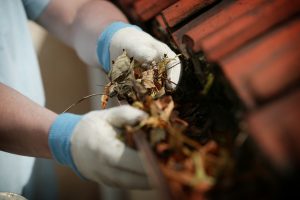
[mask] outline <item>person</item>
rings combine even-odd
[[[99,67],[108,72],[114,59],[125,49],[130,57],[133,57],[140,62],[149,62],[160,59],[166,54],[171,58],[176,54],[165,44],[155,39],[140,28],[129,23],[124,15],[115,5],[108,1],[94,0],[2,0],[0,8],[0,94],[1,98],[0,113],[0,191],[14,192],[20,194],[32,171],[34,157],[53,159],[64,165],[68,166],[80,177],[93,181],[119,187],[141,189],[149,188],[149,183],[141,162],[136,151],[125,146],[126,145],[116,138],[116,130],[127,124],[133,124],[147,116],[147,114],[128,105],[121,106],[99,111],[92,111],[82,116],[69,113],[57,114],[43,107],[45,102],[41,76],[27,25],[27,19],[35,21],[76,51],[78,55],[87,65]],[[173,82],[168,85],[171,89],[178,83],[181,65],[168,69],[168,77]],[[10,169],[18,169],[11,173]]]

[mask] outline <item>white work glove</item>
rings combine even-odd
[[[102,33],[98,41],[97,49],[97,53],[99,61],[102,66],[106,72],[109,72],[113,60],[115,60],[118,56],[122,54],[124,48],[127,52],[128,56],[133,58],[141,63],[148,63],[154,60],[157,61],[161,60],[166,53],[169,58],[176,58],[170,62],[167,67],[168,68],[167,72],[170,82],[166,82],[169,89],[175,89],[180,77],[181,65],[179,58],[176,55],[167,45],[157,40],[147,33],[141,30],[139,27],[128,24],[121,22],[114,22],[105,29]]]
[[[51,127],[49,134],[49,144],[53,157],[60,163],[69,166],[79,175],[95,182],[113,186],[131,189],[145,189],[149,188],[148,180],[138,155],[137,151],[127,147],[117,137],[118,132],[127,124],[132,125],[143,119],[148,115],[144,112],[127,105],[117,107],[101,111],[94,111],[82,116],[67,113],[59,115]]]

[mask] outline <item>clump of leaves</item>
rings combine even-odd
[[[171,96],[166,94],[167,89],[166,86],[168,65],[173,58],[168,58],[165,55],[159,63],[153,62],[144,67],[145,64],[136,62],[133,58],[129,58],[125,50],[113,63],[109,76],[110,82],[105,86],[104,93],[102,97],[102,107],[105,108],[108,99],[115,96],[120,100],[127,100],[131,105],[148,113],[149,117],[142,121],[134,127],[130,126],[126,126],[126,134],[122,138],[126,144],[135,148],[133,135],[140,130],[147,134],[147,138],[158,160],[160,168],[168,180],[175,196],[179,199],[198,199],[203,197],[204,193],[210,190],[215,183],[215,179],[228,161],[229,157],[224,149],[220,148],[216,141],[210,140],[204,144],[192,139],[186,135],[193,135],[187,132],[192,131],[188,128],[189,124],[178,117],[178,112],[174,109],[176,106]]]
[[[177,199],[198,199],[202,196],[214,186],[217,177],[225,166],[229,161],[229,156],[226,150],[220,147],[215,141],[211,140],[204,144],[200,144],[199,142],[188,137],[188,123],[179,118],[177,113],[174,109],[174,103],[171,96],[165,96],[155,100],[148,96],[142,104],[142,109],[149,113],[149,117],[141,122],[135,127],[127,127],[127,131],[124,141],[129,145],[134,146],[132,135],[137,131],[142,129],[147,135],[148,140],[155,154],[158,159],[161,170],[168,180],[175,196],[180,197]],[[138,105],[135,102],[133,106]]]
[[[126,100],[130,103],[137,101],[142,101],[146,96],[150,96],[155,99],[159,98],[166,94],[165,82],[171,81],[167,79],[167,66],[173,58],[168,58],[166,54],[158,63],[154,61],[150,63],[140,63],[133,59],[127,56],[127,53],[124,49],[123,52],[115,61],[113,61],[111,69],[108,75],[110,82],[105,86],[104,91],[104,95],[102,95],[101,102],[102,108],[105,108],[109,99],[116,96],[120,100]]]

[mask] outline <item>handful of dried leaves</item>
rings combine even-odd
[[[122,54],[114,61],[109,76],[110,82],[105,86],[104,93],[101,98],[102,108],[105,108],[109,98],[116,96],[119,100],[126,100],[133,106],[143,110],[149,114],[148,118],[142,121],[136,127],[126,127],[126,134],[121,138],[126,144],[135,148],[133,136],[137,131],[143,130],[158,160],[160,168],[168,180],[175,196],[179,199],[202,199],[205,192],[207,192],[215,184],[215,178],[223,167],[228,158],[225,151],[220,148],[217,143],[211,140],[204,144],[202,144],[190,138],[186,135],[188,123],[182,120],[178,116],[178,112],[174,109],[175,105],[171,96],[166,95],[166,88],[168,64],[173,58],[167,58],[167,56],[157,63],[153,62],[144,66],[145,64],[136,62],[133,58],[129,58],[124,50]]]
[[[146,96],[150,96],[155,99],[163,96],[166,92],[165,83],[170,80],[167,79],[167,65],[173,58],[169,58],[165,55],[163,59],[157,63],[154,61],[151,63],[139,63],[132,58],[129,58],[125,50],[123,50],[123,54],[118,57],[113,63],[112,67],[108,75],[110,82],[105,86],[104,93],[101,100],[102,108],[106,107],[108,99],[115,96],[120,100],[126,100],[130,103],[137,101],[143,101]]]

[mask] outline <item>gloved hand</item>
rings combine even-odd
[[[53,157],[60,163],[71,167],[78,175],[98,183],[102,183],[113,186],[134,189],[145,189],[149,187],[148,180],[141,163],[138,154],[135,150],[126,147],[124,143],[117,139],[117,131],[126,124],[134,125],[137,121],[147,117],[147,114],[128,105],[121,106],[101,111],[94,111],[82,116],[68,113],[62,114],[58,116],[52,125],[49,132],[49,144]]]
[[[121,22],[114,22],[105,29],[102,33],[98,41],[97,49],[97,53],[99,61],[102,66],[106,72],[109,72],[111,65],[111,61],[116,59],[120,55],[121,55],[124,48],[127,52],[129,57],[135,57],[133,58],[141,63],[149,62],[153,60],[158,61],[164,57],[166,53],[169,58],[176,58],[167,65],[169,69],[167,72],[168,78],[171,82],[167,81],[167,85],[169,89],[175,89],[180,77],[181,66],[179,58],[174,56],[176,55],[167,45],[157,40],[147,33],[141,30],[139,27]]]

